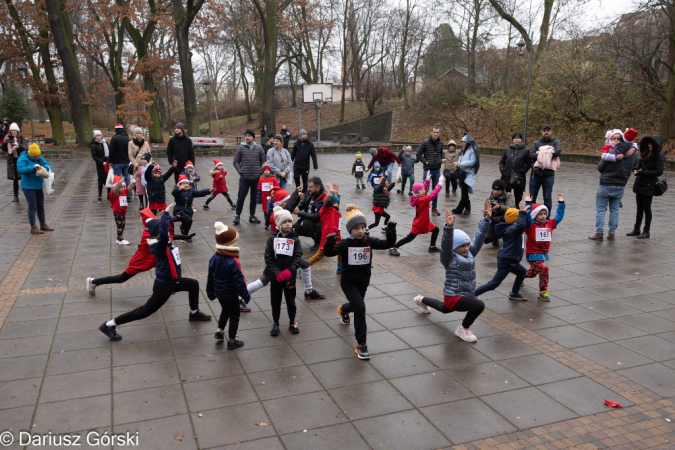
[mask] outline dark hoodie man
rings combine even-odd
[[[122,124],[115,124],[115,134],[111,139],[109,147],[109,164],[112,164],[114,175],[124,177],[127,187],[130,183],[130,176],[128,169],[130,162],[128,154],[128,145],[130,140],[126,133]],[[132,195],[130,190],[128,198],[129,201]]]
[[[185,164],[190,161],[196,164],[193,142],[191,140],[186,134],[184,124],[180,122],[176,124],[174,131],[175,132],[174,136],[169,139],[167,146],[167,158],[170,165],[173,165],[174,161],[178,164],[174,169],[174,174],[175,182],[178,183],[178,177],[185,168]]]

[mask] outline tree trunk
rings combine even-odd
[[[66,143],[65,134],[63,126],[61,106],[59,100],[60,95],[58,89],[57,81],[54,72],[54,68],[50,57],[48,33],[46,30],[41,30],[40,34],[45,43],[39,47],[39,49],[42,59],[43,68],[47,82],[48,90],[51,99],[43,102],[50,120],[50,124],[52,132],[52,136],[55,144],[62,145]],[[33,73],[39,73],[36,67]]]
[[[258,112],[259,126],[266,124],[268,129],[272,130],[276,130],[275,94],[274,92],[277,69],[276,63],[278,40],[278,22],[281,11],[277,0],[265,0],[266,10],[263,19],[265,23],[265,40],[263,74],[263,80],[258,98]]]
[[[144,86],[145,90],[151,94],[152,105],[145,107],[150,117],[151,122],[149,126],[150,142],[153,143],[163,143],[163,140],[161,124],[159,113],[157,107],[157,100],[158,92],[154,80],[152,76],[143,76]]]
[[[186,118],[186,125],[191,135],[196,136],[200,135],[199,126],[199,121],[197,115],[197,110],[196,91],[191,60],[191,54],[189,46],[189,33],[188,28],[183,25],[179,25],[177,21],[176,26],[176,33],[182,85],[183,91],[184,107]]]
[[[77,139],[77,144],[86,145],[91,139],[93,130],[90,110],[86,94],[86,89],[80,73],[72,35],[72,27],[64,6],[60,0],[45,0],[50,26],[54,39],[54,43],[62,63],[62,68],[65,80],[68,85],[68,91]]]
[[[667,90],[662,112],[661,121],[660,133],[664,140],[675,138],[675,66],[673,65],[675,62],[675,8],[673,3],[671,2],[666,12],[669,19],[668,46],[668,57],[666,66],[668,67],[669,75]]]
[[[546,47],[548,42],[549,26],[550,26],[551,14],[553,8],[554,0],[544,0],[544,12],[540,29],[540,40],[535,55],[535,60],[539,58],[543,53]]]

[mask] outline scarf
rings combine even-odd
[[[134,144],[139,147],[139,152],[140,150],[144,144],[144,139],[142,139],[139,141],[134,138],[133,141]]]

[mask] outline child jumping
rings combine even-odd
[[[128,195],[135,185],[135,181],[129,184],[129,188],[126,187],[124,177],[119,176],[115,176],[113,180],[114,185],[109,195],[110,207],[113,210],[114,218],[117,230],[117,236],[116,243],[120,245],[129,245],[128,241],[124,239],[123,235],[125,227],[127,207],[128,207]]]
[[[232,211],[236,209],[234,204],[229,196],[225,178],[227,174],[222,163],[218,158],[213,160],[215,166],[214,169],[209,172],[213,178],[213,187],[211,191],[211,196],[206,201],[203,207],[204,211],[209,209],[209,203],[215,199],[217,195],[222,194],[227,200],[231,206]]]
[[[443,301],[434,298],[417,295],[413,300],[421,309],[423,314],[431,314],[430,307],[446,314],[457,311],[468,312],[454,334],[466,342],[476,342],[477,338],[470,329],[477,317],[483,312],[485,307],[484,303],[476,298],[475,292],[475,257],[481,249],[491,218],[491,204],[487,203],[484,217],[480,222],[473,242],[464,231],[454,229],[455,216],[451,212],[446,210],[445,217],[446,221],[441,244],[441,255],[440,259],[446,271],[443,293],[444,297]]]
[[[429,195],[426,195],[431,182],[428,178],[424,184],[416,182],[412,185],[413,197],[410,198],[410,204],[416,211],[416,215],[413,221],[412,228],[409,234],[397,242],[393,248],[389,249],[389,255],[396,256],[401,256],[397,249],[401,246],[412,241],[419,235],[431,232],[431,239],[428,251],[433,254],[441,251],[436,245],[436,242],[440,229],[430,221],[430,203],[438,194],[444,185],[440,182]]]
[[[385,177],[374,190],[373,193],[373,205],[372,210],[375,215],[375,222],[368,226],[368,230],[369,230],[378,226],[381,217],[384,217],[384,224],[382,227],[382,233],[386,232],[387,225],[390,219],[390,215],[385,210],[390,204],[390,191],[394,189],[395,183],[389,184]]]
[[[177,163],[170,167],[166,174],[163,174],[160,166],[156,161],[151,166],[147,168],[144,174],[144,177],[146,181],[146,191],[148,198],[148,206],[154,215],[157,215],[159,211],[162,211],[166,209],[166,204],[165,199],[166,195],[165,188],[165,183],[174,173]]]
[[[224,340],[224,330],[229,319],[227,350],[233,350],[244,346],[244,342],[237,339],[237,334],[240,315],[239,298],[243,298],[247,304],[250,298],[239,260],[239,247],[235,246],[240,235],[234,228],[226,226],[221,222],[215,222],[216,252],[209,261],[206,291],[207,297],[211,300],[218,299],[222,309],[214,339],[221,341]]]
[[[364,166],[360,152],[357,152],[355,156],[356,158],[353,164],[351,172],[354,176],[356,181],[356,188],[366,189],[366,187],[363,181],[364,175]]]
[[[505,222],[495,224],[495,235],[497,239],[503,239],[504,244],[497,254],[497,271],[491,281],[476,289],[475,296],[477,297],[500,286],[510,272],[516,276],[511,292],[509,294],[509,299],[519,301],[527,301],[527,298],[519,293],[520,288],[524,280],[527,270],[520,263],[523,257],[524,239],[523,234],[526,228],[531,223],[531,219],[529,215],[529,206],[525,205],[524,201],[521,201],[519,210],[515,208],[508,208],[504,215]]]
[[[265,230],[269,229],[270,224],[269,219],[269,215],[267,214],[269,197],[271,197],[271,193],[274,188],[279,188],[279,184],[277,178],[272,173],[271,167],[269,163],[262,164],[262,176],[259,180],[258,185],[256,203],[261,204],[265,219]]]
[[[340,282],[341,287],[348,301],[337,309],[342,324],[349,325],[351,322],[350,313],[354,314],[355,335],[357,343],[355,351],[358,358],[364,360],[370,359],[367,344],[366,308],[365,301],[366,291],[370,283],[372,266],[372,249],[384,250],[391,247],[396,239],[396,222],[389,222],[386,233],[386,241],[366,235],[367,219],[354,204],[346,205],[348,238],[343,240],[336,244],[337,234],[328,234],[324,248],[324,253],[329,257],[338,255],[342,256],[344,266]]]
[[[549,251],[552,239],[552,232],[562,220],[564,216],[565,206],[563,195],[558,193],[558,204],[555,219],[545,220],[548,216],[549,212],[545,205],[541,204],[531,204],[532,198],[530,194],[526,192],[525,199],[528,205],[531,205],[531,215],[532,222],[525,230],[526,238],[526,257],[530,267],[525,276],[527,278],[533,278],[539,274],[539,294],[538,299],[545,302],[550,302],[550,296],[548,291],[549,273],[549,268],[545,263],[549,258]]]
[[[302,248],[298,236],[293,229],[292,214],[282,208],[274,212],[274,219],[278,231],[268,238],[264,256],[266,265],[265,273],[270,279],[270,292],[272,312],[274,323],[269,335],[276,337],[280,334],[279,322],[281,310],[282,296],[285,297],[289,319],[289,329],[292,334],[298,334],[299,330],[295,319],[297,310],[295,303],[296,289],[295,285],[296,273],[302,258]]]

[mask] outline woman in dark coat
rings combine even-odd
[[[19,200],[18,194],[19,190],[19,181],[21,177],[17,170],[16,163],[21,153],[27,150],[28,146],[27,141],[20,132],[20,127],[15,123],[11,123],[8,133],[2,141],[2,152],[7,155],[7,180],[13,180],[13,191],[14,197],[12,202],[18,202]]]
[[[108,164],[109,154],[107,144],[103,138],[102,133],[98,130],[94,130],[94,137],[90,143],[91,149],[91,154],[96,164],[97,174],[98,202],[102,203],[102,189],[106,182],[107,174],[109,169]],[[108,187],[108,195],[112,189]]]
[[[499,163],[499,167],[501,174],[501,180],[505,182],[507,192],[513,191],[516,206],[519,205],[526,186],[526,174],[530,169],[529,151],[523,143],[523,135],[519,132],[515,132],[512,137],[512,144],[505,150]]]
[[[636,195],[637,211],[634,229],[626,235],[629,236],[636,236],[640,239],[648,239],[650,236],[650,227],[652,218],[651,205],[653,198],[657,178],[663,174],[666,159],[662,152],[662,145],[663,141],[660,136],[646,136],[640,141],[639,148],[639,157],[640,157],[633,173],[636,177],[633,187],[633,191]],[[643,214],[645,218],[645,226],[641,234],[640,230]]]

